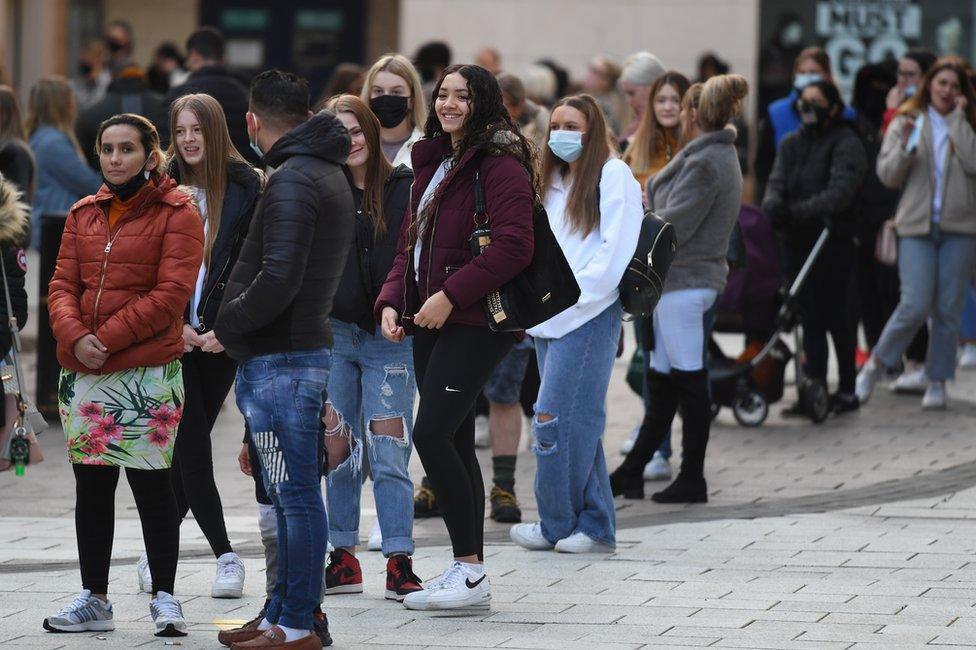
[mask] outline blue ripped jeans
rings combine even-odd
[[[236,398],[256,447],[264,482],[274,505],[277,521],[278,569],[276,586],[266,610],[268,622],[310,631],[313,627],[313,611],[319,603],[327,539],[328,524],[320,487],[322,460],[321,450],[320,421],[324,392],[328,384],[330,358],[328,348],[265,355],[252,358],[239,365],[236,382]]]
[[[365,448],[372,476],[377,513],[383,538],[382,551],[386,557],[396,553],[412,554],[414,550],[412,535],[413,511],[413,485],[408,472],[411,449],[414,399],[416,391],[411,336],[400,343],[388,342],[378,331],[371,335],[355,325],[332,319],[331,324],[334,342],[328,391],[330,404],[338,417],[338,423],[325,434],[348,437],[350,456],[329,473],[327,495],[330,541],[338,548],[357,546],[359,538],[360,502],[362,483],[362,455]],[[375,427],[390,427],[390,419],[400,425],[392,427],[402,432],[402,437],[373,432]]]
[[[615,511],[602,443],[606,420],[606,397],[620,333],[622,312],[619,300],[588,322],[559,339],[535,338],[541,382],[533,423],[533,450],[537,458],[535,492],[544,537],[552,543],[578,532],[611,546],[615,546]],[[552,416],[548,421],[539,421],[540,414]]]

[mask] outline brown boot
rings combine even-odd
[[[265,632],[249,641],[235,643],[231,646],[231,650],[249,650],[253,648],[257,648],[269,650],[273,649],[294,650],[320,650],[323,642],[313,633],[295,641],[287,642],[285,633],[279,626],[275,625]]]
[[[262,634],[258,627],[263,619],[263,610],[258,616],[240,627],[227,630],[223,630],[218,633],[218,641],[223,645],[228,647],[235,643],[239,643],[249,641]]]

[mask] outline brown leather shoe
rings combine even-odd
[[[263,619],[263,611],[255,618],[240,627],[227,630],[223,630],[218,633],[218,641],[223,645],[228,647],[235,643],[239,643],[251,640],[263,633],[257,628]]]
[[[231,646],[231,650],[249,650],[253,648],[259,648],[265,650],[277,649],[296,650],[320,650],[322,646],[320,639],[313,633],[295,641],[287,642],[285,632],[275,625],[259,636],[245,642],[235,643]]]

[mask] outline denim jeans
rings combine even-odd
[[[620,303],[616,302],[600,314],[575,330],[558,339],[536,338],[536,351],[541,379],[541,384],[533,421],[533,451],[537,457],[535,489],[543,536],[552,543],[578,532],[615,547],[615,511],[602,444],[606,418],[606,397],[620,333],[622,312]],[[550,415],[553,419],[540,422],[540,414]]]
[[[904,352],[925,320],[930,318],[930,332],[926,364],[926,374],[930,381],[942,381],[954,378],[961,317],[964,304],[965,292],[971,281],[976,252],[976,236],[947,233],[942,232],[934,223],[929,235],[900,238],[898,245],[898,264],[901,287],[899,304],[888,321],[873,352],[877,359],[889,369],[897,366]]]
[[[968,284],[965,290],[965,301],[961,319],[960,336],[961,341],[967,343],[976,343],[976,289],[972,284]]]
[[[380,333],[370,334],[355,325],[333,319],[331,323],[334,343],[331,353],[331,369],[328,388],[329,400],[340,421],[335,431],[326,434],[349,436],[351,456],[329,473],[327,495],[330,541],[338,548],[357,546],[359,538],[360,500],[362,485],[362,455],[365,448],[372,476],[377,513],[383,537],[382,552],[387,557],[395,553],[412,554],[413,486],[408,471],[413,423],[413,410],[416,387],[413,363],[412,338],[408,337],[401,343],[388,342]],[[401,421],[402,438],[372,433],[373,423],[391,419]]]
[[[328,379],[330,358],[328,348],[265,355],[252,358],[240,364],[236,382],[236,398],[257,449],[264,481],[274,505],[277,519],[278,571],[276,586],[266,612],[267,621],[307,631],[313,629],[313,610],[319,603],[327,539],[328,524],[320,487],[322,460],[321,450],[320,415]]]

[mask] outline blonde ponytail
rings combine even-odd
[[[724,128],[732,119],[740,114],[742,101],[748,93],[748,83],[743,76],[736,74],[724,74],[712,77],[703,84],[698,102],[698,120],[700,128],[704,131],[715,131]]]

